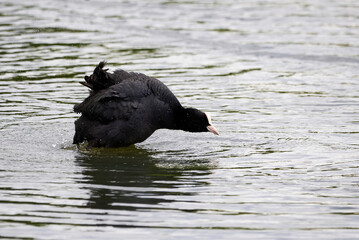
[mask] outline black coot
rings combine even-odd
[[[91,89],[90,94],[82,103],[74,105],[74,112],[82,114],[80,118],[75,121],[75,133],[73,143],[77,144],[87,140],[89,146],[96,147],[119,147],[128,146],[145,140],[155,131],[162,128],[182,130],[192,132],[211,132],[217,135],[219,134],[215,127],[211,123],[210,115],[193,108],[184,108],[172,92],[160,81],[140,73],[127,72],[123,70],[117,70],[112,73],[107,72],[108,69],[103,69],[106,62],[100,62],[90,77],[85,76],[86,82],[80,82]]]

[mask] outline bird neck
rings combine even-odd
[[[174,116],[175,120],[175,124],[174,129],[178,130],[189,131],[188,127],[190,124],[189,117],[190,113],[188,110],[188,108],[185,108],[181,106],[180,108],[176,109]]]

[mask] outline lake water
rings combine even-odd
[[[1,0],[0,8],[0,238],[33,239],[339,239],[359,239],[359,5],[357,1],[291,0],[258,1],[212,0],[190,1],[155,0],[120,1]],[[173,91],[183,105],[199,108],[212,114],[213,123],[220,132],[220,137],[205,133],[159,130],[144,142],[123,149],[89,149],[72,145],[75,119],[80,117],[71,109],[88,95],[87,89],[78,83],[102,60],[107,60],[110,71],[119,68],[143,73],[161,80]]]

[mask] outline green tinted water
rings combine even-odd
[[[152,238],[159,239],[283,239],[319,238],[324,239],[353,239],[358,237],[359,207],[358,183],[359,147],[359,83],[358,6],[357,2],[313,1],[252,1],[245,4],[230,0],[190,2],[172,1],[23,1],[4,1],[0,4],[0,237],[32,239],[117,239],[123,237],[134,239]],[[211,113],[214,124],[222,135],[194,134],[178,131],[160,130],[143,143],[123,149],[89,149],[73,146],[74,121],[78,116],[72,112],[73,104],[80,102],[89,93],[79,82],[102,60],[107,60],[111,71],[117,68],[141,72],[159,79],[169,86],[182,103]]]

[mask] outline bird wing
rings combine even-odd
[[[108,122],[121,119],[128,120],[140,106],[143,99],[151,95],[152,92],[145,81],[142,81],[134,79],[129,79],[109,87],[109,88],[101,90],[95,93],[93,93],[81,103],[76,105],[74,108],[75,112],[82,113],[85,117],[102,122]]]
[[[106,72],[109,70],[107,69],[103,69],[106,64],[106,62],[102,61],[96,67],[93,72],[94,73],[89,76],[85,76],[85,81],[80,83],[85,86],[95,91],[98,91],[102,89],[105,89],[111,86],[119,83],[127,79],[133,78],[137,79],[144,78],[149,78],[143,74],[139,73],[129,72],[119,69],[120,70],[116,70],[112,73]]]

